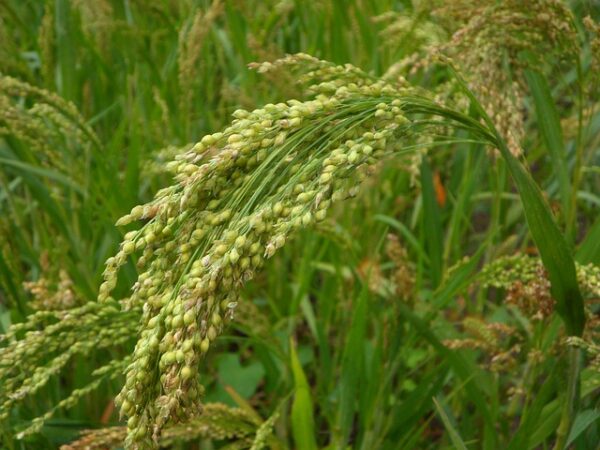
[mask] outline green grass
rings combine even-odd
[[[206,389],[204,401],[241,408],[244,420],[227,415],[197,434],[176,431],[179,440],[168,448],[250,448],[259,429],[267,448],[282,449],[593,449],[600,440],[598,337],[598,298],[600,294],[600,177],[600,133],[599,94],[588,37],[581,23],[583,16],[600,17],[598,6],[571,2],[583,49],[574,66],[540,50],[544,62],[525,71],[523,154],[515,158],[483,107],[484,101],[461,80],[470,74],[438,64],[417,73],[401,72],[414,86],[435,92],[452,110],[417,102],[411,116],[428,136],[402,142],[413,153],[380,163],[357,197],[335,205],[324,222],[296,234],[245,287],[235,317],[199,364],[200,380]],[[57,94],[58,100],[33,89],[14,96],[0,79],[0,108],[19,112],[22,121],[12,123],[0,112],[0,334],[34,317],[35,298],[23,283],[44,279],[59,300],[70,291],[79,304],[96,301],[106,259],[117,252],[125,233],[138,226],[114,227],[119,218],[173,182],[166,163],[202,137],[226,127],[234,111],[306,96],[292,74],[259,74],[247,65],[301,51],[338,64],[352,63],[376,78],[401,59],[423,50],[418,32],[432,23],[448,31],[455,26],[406,1],[244,2],[224,0],[213,18],[194,31],[194,19],[211,8],[211,1],[155,2],[105,0],[91,3],[66,0],[7,1],[0,4],[0,73]],[[91,372],[132,353],[137,337],[139,310],[132,311],[129,339],[116,345],[107,342],[75,356],[35,392],[7,409],[1,404],[14,387],[0,386],[0,447],[10,449],[51,449],[76,440],[84,429],[123,425],[112,402],[124,383],[123,368],[68,408],[61,408],[35,434],[19,440],[17,434],[67,396],[98,378]],[[385,25],[372,19],[391,10],[415,18],[397,41],[381,34]],[[137,277],[135,257],[121,269],[114,297],[127,297]],[[278,172],[268,168],[251,183],[267,192],[271,184],[292,175],[283,164]],[[520,262],[492,269],[512,254],[520,261],[542,261],[544,269],[531,278]],[[201,35],[199,42],[185,41],[194,58],[188,77],[181,75],[183,41]],[[60,112],[60,122],[28,108],[48,104]],[[324,151],[327,141],[305,149],[303,136],[292,144],[309,155]],[[356,127],[367,108],[356,103],[357,115],[344,122]],[[446,135],[434,126],[452,119],[455,127]],[[565,344],[566,336],[583,336],[580,348]],[[230,439],[218,439],[219,427],[236,430]],[[16,368],[22,381],[34,373],[31,367]],[[548,295],[555,301],[551,313],[542,312]],[[71,284],[59,287],[60,270],[66,273]],[[41,115],[36,128],[16,130],[20,124],[33,123]],[[488,324],[501,324],[511,331],[497,332]],[[15,332],[16,341],[29,338],[24,330]],[[0,373],[14,362],[0,359]],[[506,76],[518,76],[506,61]],[[51,361],[39,355],[41,369]],[[0,351],[13,344],[0,341]],[[241,189],[238,200],[250,198]],[[518,302],[533,301],[529,309]]]

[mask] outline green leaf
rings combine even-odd
[[[600,418],[600,410],[594,409],[588,409],[590,410],[581,411],[576,418],[572,426],[571,431],[567,440],[567,446],[574,442],[586,429]]]
[[[445,427],[448,432],[455,449],[462,450],[468,450],[464,442],[455,426],[455,421],[450,412],[434,397],[433,401]]]
[[[552,399],[556,392],[556,377],[550,377],[535,394],[521,418],[518,428],[514,434],[506,450],[517,450],[529,448],[532,445],[539,445],[555,430],[560,417],[560,411],[556,412],[548,401]],[[547,367],[550,373],[556,372],[556,366]]]
[[[347,440],[351,429],[359,392],[358,390],[363,371],[364,357],[363,349],[364,345],[366,328],[366,318],[368,317],[367,304],[368,292],[366,284],[365,284],[358,298],[358,303],[355,308],[346,344],[344,350],[340,383],[340,400],[338,425],[341,431],[340,435],[342,446]]]
[[[580,336],[583,331],[585,320],[583,301],[578,285],[574,261],[569,247],[555,221],[550,208],[543,196],[541,191],[527,170],[508,149],[504,141],[495,128],[492,121],[460,76],[456,74],[459,83],[477,111],[495,135],[495,144],[506,161],[507,165],[519,192],[528,226],[533,239],[538,249],[551,284],[551,293],[556,303],[556,310],[563,320],[568,334]]]
[[[488,401],[478,384],[477,380],[480,370],[475,364],[465,358],[458,352],[448,349],[439,339],[426,322],[413,313],[407,306],[400,302],[396,305],[403,316],[415,329],[435,350],[439,355],[447,361],[450,367],[459,379],[463,382],[466,395],[475,405],[479,413],[483,419],[487,430],[493,430],[495,421],[488,405]]]
[[[294,381],[295,390],[291,413],[292,431],[295,447],[299,450],[317,450],[317,445],[315,439],[315,428],[313,414],[313,408],[309,386],[305,375],[299,360],[297,354],[294,344],[290,341],[290,347],[291,365]]]
[[[434,287],[439,286],[442,277],[443,263],[443,247],[442,238],[443,232],[440,217],[440,209],[437,203],[433,182],[433,176],[428,162],[424,157],[421,167],[422,192],[423,206],[423,223],[424,239],[431,263],[431,274]]]
[[[209,398],[214,401],[219,401],[234,405],[229,394],[225,391],[224,386],[231,386],[242,398],[247,399],[251,397],[256,391],[259,384],[265,375],[263,365],[257,362],[253,362],[244,367],[241,363],[239,355],[234,353],[226,353],[218,357],[217,362],[217,369],[219,382],[215,392],[207,398]]]
[[[576,259],[579,263],[584,264],[592,263],[597,265],[600,264],[600,215],[589,230],[584,241],[580,244],[576,254]]]
[[[21,161],[5,158],[0,158],[0,165],[10,166],[16,169],[19,169],[19,172],[25,172],[37,177],[50,179],[62,184],[66,187],[69,187],[79,194],[84,194],[82,188],[75,182],[68,177],[58,172],[34,166],[30,164]]]
[[[567,224],[571,219],[571,187],[560,120],[546,77],[542,74],[536,71],[526,70],[525,74],[534,102],[537,118],[537,122],[542,138],[549,153],[559,185],[559,190],[561,203]]]
[[[376,214],[373,218],[376,220],[386,224],[398,231],[406,241],[406,242],[425,262],[429,263],[429,258],[426,252],[425,252],[421,243],[414,235],[407,226],[395,219],[386,215],[382,214]]]

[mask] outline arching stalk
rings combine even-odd
[[[233,124],[222,132],[209,135],[173,164],[178,183],[158,193],[153,203],[135,208],[119,224],[141,219],[148,221],[139,231],[128,233],[119,253],[108,261],[99,300],[109,299],[116,282],[118,269],[134,251],[143,252],[138,265],[140,274],[128,304],[143,306],[141,331],[124,387],[118,398],[122,414],[128,417],[128,448],[151,448],[166,422],[183,420],[197,410],[201,389],[197,368],[202,355],[206,353],[237,305],[240,286],[257,272],[268,258],[300,229],[324,219],[330,204],[355,195],[358,186],[376,163],[401,153],[414,137],[440,125],[467,130],[470,135],[500,150],[518,187],[531,232],[550,277],[558,309],[570,334],[579,334],[583,326],[583,308],[576,281],[572,257],[540,191],[521,163],[511,154],[493,124],[459,76],[459,81],[483,120],[442,105],[415,90],[376,80],[351,65],[341,67],[300,54],[258,67],[260,71],[272,70],[275,66],[303,72],[299,79],[315,97],[311,100],[282,103],[251,111],[235,111]]]

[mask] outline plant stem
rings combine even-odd
[[[582,174],[584,154],[583,136],[584,104],[584,98],[581,62],[578,59],[577,70],[577,76],[578,80],[577,87],[577,130],[575,146],[575,162],[573,170],[570,215],[567,219],[567,239],[572,243],[576,237],[577,231],[577,195],[582,179]]]
[[[557,432],[557,438],[553,450],[564,450],[567,440],[574,418],[578,404],[580,389],[580,373],[582,354],[581,348],[570,347],[567,356],[568,360],[567,391],[564,399],[564,403],[562,408],[561,419]]]

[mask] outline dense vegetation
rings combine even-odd
[[[224,449],[596,449],[600,441],[600,120],[600,7],[593,2],[548,0],[309,1],[8,0],[0,3],[0,418],[1,449],[205,448]]]

